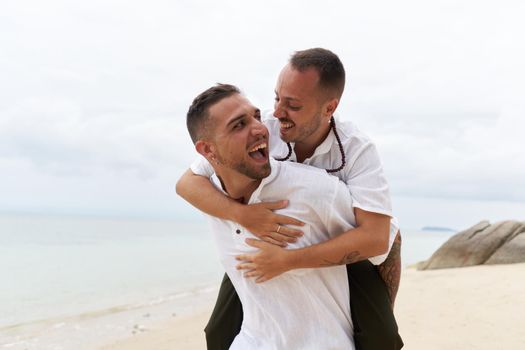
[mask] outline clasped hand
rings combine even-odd
[[[244,270],[244,277],[249,278],[255,278],[255,282],[259,283],[267,281],[291,269],[291,266],[289,256],[290,252],[282,247],[255,239],[247,238],[246,243],[253,247],[259,248],[258,252],[251,254],[244,254],[236,256],[236,258],[240,263],[235,267],[239,270]]]
[[[289,251],[282,249],[289,243],[294,243],[303,233],[299,230],[290,227],[285,225],[303,226],[304,223],[294,218],[287,216],[274,213],[274,210],[283,209],[288,205],[288,200],[281,201],[246,205],[240,214],[238,222],[259,239],[247,239],[245,243],[260,250],[255,253],[236,256],[236,259],[241,262],[237,265],[237,269],[245,271],[244,276],[248,278],[253,277],[257,283],[264,282],[281,274],[291,269],[289,255]]]

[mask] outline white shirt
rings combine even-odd
[[[219,253],[220,259],[242,302],[244,316],[241,330],[229,349],[316,349],[354,349],[353,338],[353,328],[350,313],[348,280],[345,265],[314,269],[301,269],[290,271],[259,285],[251,278],[242,277],[243,272],[236,269],[237,262],[235,256],[242,253],[250,253],[258,250],[244,243],[246,238],[256,238],[237,223],[210,217],[214,237]],[[347,231],[355,226],[355,219],[352,209],[352,199],[344,184],[322,170],[291,162],[278,162],[271,159],[271,174],[261,182],[250,198],[249,204],[264,201],[274,201],[284,197],[290,201],[290,206],[277,212],[296,218],[306,223],[301,229],[305,234],[296,244],[289,244],[289,249],[304,247],[330,239],[337,233]],[[220,181],[214,175],[211,179],[220,190]]]
[[[392,215],[391,203],[388,184],[385,177],[376,147],[371,140],[352,123],[347,121],[342,122],[335,116],[336,122],[336,128],[345,152],[346,163],[342,171],[330,174],[336,176],[347,185],[347,189],[350,193],[353,200],[353,206],[366,211],[392,216],[390,228],[388,251],[384,255],[368,258],[374,264],[379,265],[387,258],[399,228],[398,220]],[[338,168],[342,163],[341,153],[336,139],[332,129],[326,138],[316,149],[313,155],[302,162],[321,169],[331,169]],[[279,137],[279,122],[269,110],[263,114],[263,122],[269,130],[270,155],[275,158],[284,158],[288,152],[288,147]],[[194,174],[210,177],[214,172],[213,168],[204,157],[200,156],[190,167]],[[289,160],[296,162],[297,158],[293,150],[294,144],[292,143],[292,154]],[[282,196],[277,199],[287,199]]]
[[[389,188],[376,147],[369,137],[364,134],[352,123],[348,121],[341,122],[335,114],[336,129],[340,139],[346,159],[344,168],[340,171],[330,174],[336,176],[347,185],[353,200],[353,206],[366,211],[387,215],[391,217],[388,251],[385,254],[368,259],[374,264],[379,265],[387,258],[399,228],[398,220],[392,214],[392,209]],[[313,155],[301,162],[322,169],[331,169],[338,168],[342,163],[342,156],[334,133],[331,128],[328,136],[315,150]],[[272,111],[266,111],[263,115],[263,121],[269,131],[270,137],[270,155],[275,158],[284,158],[288,152],[288,147],[279,137],[279,120],[273,116]],[[289,160],[296,162],[297,158],[294,150],[294,143],[291,143],[292,149],[292,154]]]

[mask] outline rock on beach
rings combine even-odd
[[[453,236],[446,242],[426,261],[419,264],[417,269],[424,270],[450,268],[489,264],[507,264],[525,262],[525,222],[511,220],[503,221],[492,224],[485,220]]]

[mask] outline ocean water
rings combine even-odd
[[[214,298],[223,273],[205,219],[189,222],[93,219],[64,217],[20,216],[0,216],[0,273],[2,284],[0,291],[0,347],[16,349],[66,349],[78,343],[93,344],[91,337],[96,336],[101,340],[140,331],[141,324],[147,324],[163,317],[175,316],[196,309],[201,304]],[[427,258],[454,233],[411,230],[402,230],[403,236],[402,260],[405,266]]]
[[[456,231],[425,230],[417,229],[401,229],[402,239],[402,251],[401,249],[402,265],[405,267],[412,265],[418,262],[423,261],[431,257],[434,252],[453,235],[457,233]]]
[[[59,328],[64,328],[63,332],[71,333],[69,328],[77,329],[80,339],[68,336],[68,341],[74,342],[83,341],[85,337],[108,334],[119,335],[118,325],[133,322],[130,327],[136,326],[134,319],[143,309],[158,305],[157,318],[163,317],[163,313],[179,314],[198,306],[199,295],[214,293],[223,274],[210,238],[205,220],[192,222],[85,219],[86,218],[10,216],[0,218],[0,273],[2,286],[0,290],[0,346],[18,349],[67,349],[65,339],[60,339]],[[98,317],[97,327],[102,326],[107,329],[94,332],[83,332],[79,329]],[[41,343],[42,333],[50,334],[51,329],[56,331],[54,346],[45,346]]]

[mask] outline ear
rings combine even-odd
[[[195,143],[195,147],[196,151],[204,157],[212,164],[216,163],[215,148],[211,143],[201,140],[200,140]]]
[[[323,112],[324,116],[328,118],[329,119],[335,112],[338,105],[339,101],[337,98],[333,98],[324,103]]]

